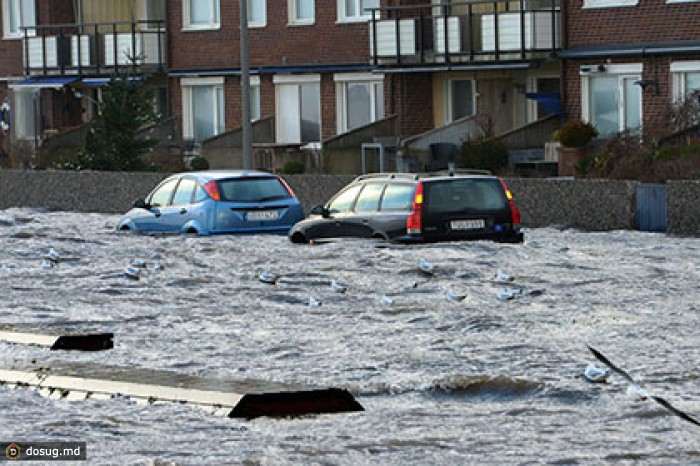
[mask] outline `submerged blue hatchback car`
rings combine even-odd
[[[189,233],[203,235],[226,233],[276,233],[285,234],[295,223],[304,218],[303,208],[292,190],[282,178],[266,172],[229,170],[225,171],[213,170],[175,174],[162,181],[146,198],[135,200],[133,208],[118,222],[117,229],[141,232],[178,233]]]

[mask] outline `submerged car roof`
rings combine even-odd
[[[404,180],[408,181],[429,180],[441,180],[461,178],[498,179],[492,173],[486,170],[458,170],[454,172],[445,171],[426,173],[373,173],[358,176],[354,181],[355,182],[370,180]]]
[[[184,172],[173,175],[178,177],[185,176],[190,176],[195,177],[203,181],[207,181],[237,178],[264,178],[277,177],[274,174],[255,170],[207,170],[203,171]]]

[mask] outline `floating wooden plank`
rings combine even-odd
[[[237,418],[276,417],[285,417],[315,414],[363,411],[363,407],[345,389],[331,388],[318,389],[294,385],[245,380],[227,380],[207,379],[170,372],[88,364],[66,366],[38,367],[31,369],[0,370],[0,384],[10,387],[35,389],[41,394],[53,399],[67,399],[71,400],[126,397],[138,403],[179,403],[203,408],[214,414]]]
[[[113,348],[113,333],[98,333],[76,334],[68,333],[56,335],[47,335],[29,332],[0,331],[0,340],[10,343],[43,346],[48,347],[53,350],[101,351]]]

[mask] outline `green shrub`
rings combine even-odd
[[[583,147],[589,143],[594,138],[598,135],[597,130],[589,123],[578,120],[569,120],[557,131],[558,135],[558,139],[564,147],[575,148]]]
[[[198,156],[193,158],[190,162],[190,166],[192,170],[197,171],[204,170],[208,170],[210,167],[208,160],[203,157]]]
[[[282,169],[282,174],[301,174],[305,172],[305,167],[303,163],[299,161],[293,160],[288,160],[284,165]]]
[[[482,169],[497,172],[501,171],[507,167],[509,156],[508,151],[505,146],[500,140],[494,139],[485,139],[484,138],[474,141],[468,141],[463,144],[460,155],[460,165],[464,168]]]

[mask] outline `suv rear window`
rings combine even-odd
[[[290,198],[291,196],[287,190],[277,178],[244,178],[236,179],[222,180],[218,182],[218,186],[222,201],[235,202],[264,202],[273,200]]]
[[[479,211],[498,210],[508,207],[502,184],[496,179],[463,178],[425,183],[425,202],[430,212],[439,213],[445,213],[469,210]]]

